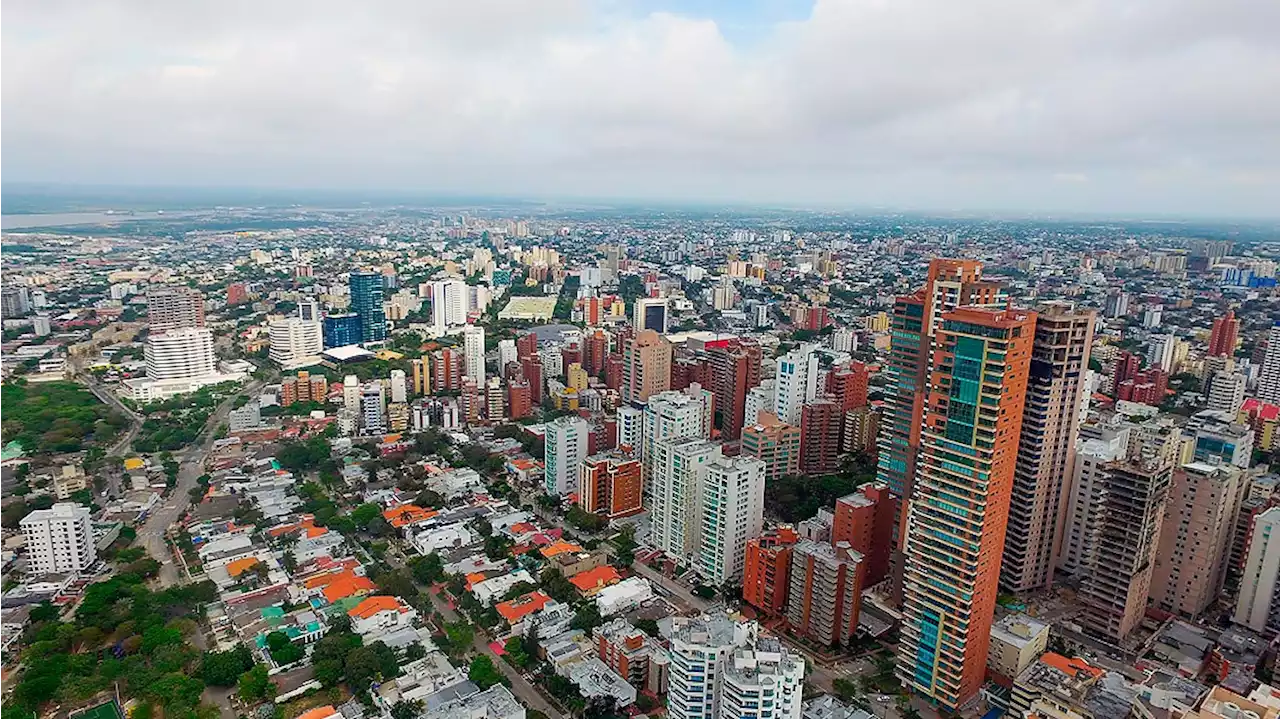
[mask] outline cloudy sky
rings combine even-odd
[[[3,8],[3,180],[101,184],[408,189],[546,197],[576,196],[935,209],[988,209],[1280,216],[1280,3],[1264,0],[676,0],[670,2],[543,0],[220,0],[216,2],[13,0]]]

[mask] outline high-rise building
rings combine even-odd
[[[538,355],[538,338],[535,332],[530,331],[518,336],[516,340],[518,358],[523,359],[527,357]]]
[[[403,370],[398,369],[394,369],[390,371],[389,382],[389,386],[390,402],[399,403],[403,403],[407,402],[408,386],[406,374]]]
[[[655,445],[662,440],[686,437],[709,438],[711,434],[713,415],[713,400],[708,392],[699,388],[695,391],[667,391],[652,395],[643,410],[640,434],[640,454],[644,468],[646,489],[650,486],[653,475]]]
[[[766,481],[774,481],[783,476],[798,474],[800,468],[801,430],[778,420],[772,413],[762,411],[757,422],[750,423],[743,429],[741,437],[741,451],[743,455],[753,457],[765,463]]]
[[[627,405],[618,408],[616,415],[617,425],[617,448],[633,452],[643,452],[643,441],[644,411],[634,406]]]
[[[1280,404],[1280,322],[1276,322],[1269,332],[1257,388],[1257,397],[1263,401],[1273,404]]]
[[[634,302],[632,323],[637,333],[648,331],[653,331],[660,334],[666,334],[668,327],[668,301],[664,298],[640,298]]]
[[[383,383],[376,381],[371,381],[360,387],[360,412],[365,435],[376,435],[385,434],[387,430],[386,415],[385,409],[386,405]]]
[[[578,491],[580,470],[581,463],[588,457],[588,436],[590,432],[590,425],[583,419],[576,416],[564,416],[555,419],[545,425],[545,452],[544,469],[545,491],[550,495],[563,497]]]
[[[149,334],[144,347],[147,378],[154,381],[185,380],[212,376],[218,374],[211,331],[203,327],[190,327]]]
[[[499,341],[497,346],[498,362],[497,366],[500,372],[504,371],[509,364],[518,361],[519,357],[516,341],[511,339],[504,339]]]
[[[1238,599],[1233,617],[1234,622],[1258,632],[1273,636],[1280,633],[1280,545],[1280,507],[1273,507],[1255,516],[1248,541]]]
[[[511,420],[524,419],[532,414],[532,395],[530,385],[528,381],[522,377],[508,380],[508,414]]]
[[[792,549],[799,539],[795,531],[787,527],[781,527],[767,532],[758,537],[747,541],[744,557],[743,600],[768,616],[780,616],[786,612]]]
[[[945,710],[953,712],[977,694],[983,682],[1007,521],[1035,327],[1035,314],[1028,311],[963,308],[942,313],[934,342],[917,473],[907,509],[902,640],[899,646],[897,673],[903,684]]]
[[[834,369],[826,375],[826,384],[825,391],[835,399],[843,413],[848,411],[867,406],[868,400],[869,372],[865,364],[861,362],[851,362]]]
[[[591,376],[603,379],[605,365],[609,352],[609,335],[603,330],[595,330],[584,338],[584,354],[583,361],[584,367]]]
[[[360,406],[360,398],[361,394],[360,385],[357,375],[349,374],[344,377],[342,385],[343,389],[343,406],[345,410],[354,413],[358,413]]]
[[[151,333],[158,333],[176,329],[201,328],[205,326],[204,298],[196,289],[185,287],[161,287],[147,290],[148,320]]]
[[[92,565],[96,560],[96,546],[92,526],[90,509],[76,503],[55,503],[48,509],[31,511],[19,523],[24,536],[27,559],[27,573],[33,577],[57,573],[78,574]]]
[[[701,501],[697,556],[694,566],[696,573],[713,586],[723,586],[727,583],[741,584],[747,541],[759,536],[763,528],[763,511],[765,480],[765,464],[758,459],[740,456],[719,459],[709,464],[698,492]]]
[[[322,328],[320,321],[310,321],[295,317],[273,320],[268,327],[270,359],[286,370],[318,363],[320,359],[319,355],[324,350]]]
[[[692,618],[676,617],[669,643],[670,660],[667,714],[672,719],[718,719],[729,716],[723,713],[723,695],[725,691],[725,679],[732,658],[739,648],[755,644],[760,629],[755,622],[735,622],[724,615],[705,615]]]
[[[430,364],[429,355],[417,358],[410,359],[411,367],[411,383],[410,388],[413,395],[420,396],[430,393]]]
[[[1103,438],[1082,440],[1077,456],[1072,499],[1064,541],[1062,567],[1081,579],[1080,599],[1086,610],[1082,622],[1093,632],[1119,642],[1139,624],[1146,609],[1152,573],[1173,467],[1170,457],[1142,452],[1130,427],[1116,432],[1106,432]]]
[[[710,385],[716,397],[716,406],[722,440],[731,441],[739,439],[745,423],[755,423],[756,417],[745,417],[746,398],[749,391],[760,383],[762,350],[758,343],[752,341],[732,340],[727,345],[710,349],[711,380]]]
[[[1084,391],[1083,374],[1087,370],[1095,317],[1091,310],[1077,311],[1067,303],[1049,303],[1037,314],[1026,395],[1001,572],[1001,587],[1006,591],[1019,593],[1048,588],[1055,563],[1056,531],[1065,508],[1069,469],[1080,419],[1081,397]]]
[[[31,311],[31,304],[30,295],[26,286],[7,285],[0,290],[0,314],[3,318],[8,319],[24,316]]]
[[[500,377],[495,376],[488,379],[485,386],[486,391],[485,398],[487,418],[490,422],[499,422],[506,418],[506,390]]]
[[[582,461],[579,484],[579,503],[586,512],[599,514],[611,520],[642,512],[642,498],[643,480],[640,460],[611,453],[591,456]]]
[[[843,420],[843,416],[835,400],[823,395],[802,405],[800,426],[801,436],[800,464],[802,472],[809,474],[824,474],[838,470],[838,457]]]
[[[686,560],[693,556],[699,547],[700,517],[699,488],[704,484],[708,466],[723,456],[720,445],[701,438],[685,437],[656,441],[650,461],[652,465],[652,500],[649,508],[652,525],[651,542],[657,549],[678,560]]]
[[[229,283],[226,289],[226,305],[231,306],[242,304],[248,301],[248,290],[246,284],[239,282]]]
[[[485,385],[485,331],[483,327],[476,325],[468,325],[464,331],[465,377],[471,379],[479,385]]]
[[[431,318],[433,327],[438,331],[442,331],[446,328],[460,326],[466,323],[469,303],[469,288],[463,280],[454,278],[430,282]]]
[[[1233,310],[1228,310],[1226,314],[1214,320],[1212,327],[1207,355],[1212,356],[1230,356],[1234,355],[1238,337],[1240,322],[1235,316]]]
[[[777,637],[760,636],[753,646],[741,648],[733,654],[724,671],[720,717],[768,719],[802,719],[803,682],[805,666],[803,657],[785,647]]]
[[[637,333],[635,337],[626,340],[623,347],[621,392],[623,400],[627,402],[646,402],[654,394],[665,391],[669,388],[672,353],[672,345],[654,330],[644,330]]]
[[[581,393],[587,389],[589,380],[587,373],[580,363],[575,362],[568,365],[566,371],[566,386],[576,392]]]
[[[431,391],[436,392],[460,390],[464,373],[464,355],[456,349],[444,348],[432,352],[430,365],[431,373]]]
[[[1184,465],[1174,472],[1160,530],[1159,541],[1150,587],[1150,601],[1160,609],[1197,620],[1223,592],[1237,515],[1243,497],[1248,488],[1247,479],[1239,469],[1227,466],[1193,463]]]
[[[891,350],[886,366],[886,400],[882,416],[877,465],[877,480],[888,485],[901,504],[895,529],[895,560],[893,600],[900,600],[905,536],[906,501],[912,494],[923,426],[925,400],[928,394],[927,382],[934,336],[941,322],[942,313],[963,306],[998,307],[1006,302],[1004,289],[1000,284],[981,280],[982,265],[979,261],[937,258],[931,261],[925,286],[913,294],[896,298],[891,323]]]
[[[1240,374],[1228,372],[1218,372],[1213,374],[1209,383],[1207,409],[1224,412],[1234,415],[1238,413],[1244,402],[1246,385],[1246,378]]]
[[[862,556],[843,543],[835,545],[805,539],[796,543],[792,549],[787,609],[788,624],[795,634],[823,646],[843,645],[853,639],[857,633],[862,588],[865,569]]]
[[[296,317],[306,321],[321,322],[322,316],[318,305],[315,300],[303,299],[297,303]]]
[[[386,341],[387,329],[383,306],[384,294],[384,285],[382,273],[367,271],[356,271],[349,274],[349,286],[352,311],[360,318],[362,344]]]
[[[362,340],[362,325],[360,316],[350,312],[347,314],[328,315],[324,317],[322,325],[323,341],[325,348],[343,347],[355,344],[359,344]]]
[[[865,566],[864,586],[873,586],[884,580],[889,574],[889,564],[892,547],[896,504],[886,485],[868,484],[836,501],[832,518],[831,539],[833,544],[845,543],[853,550],[862,555]]]
[[[795,426],[800,424],[802,407],[815,398],[817,391],[818,369],[817,344],[802,344],[801,346],[785,354],[777,360],[777,369],[774,381],[774,414],[782,421]]]

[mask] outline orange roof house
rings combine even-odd
[[[348,570],[342,572],[311,578],[303,585],[310,589],[323,586],[322,592],[326,600],[331,604],[353,596],[360,596],[368,594],[375,590],[375,585],[369,578],[356,575]]]
[[[622,576],[610,565],[605,565],[581,572],[569,579],[569,580],[585,597],[595,593],[609,585],[619,582]]]
[[[509,601],[501,602],[496,605],[496,610],[509,624],[514,625],[526,617],[539,611],[552,601],[548,595],[540,591],[535,590]]]
[[[325,705],[308,710],[300,715],[295,719],[328,719],[341,716],[332,705]]]
[[[584,549],[579,545],[563,541],[557,541],[542,548],[540,552],[544,557],[548,559],[567,552],[580,552]]]
[[[237,577],[260,562],[256,557],[246,557],[229,562],[226,567],[229,576],[233,577]]]
[[[412,504],[405,504],[384,511],[383,516],[393,528],[399,528],[421,522],[435,516],[437,512],[433,510],[427,510]]]
[[[404,605],[398,597],[383,595],[369,596],[348,611],[348,615],[354,618],[366,619],[384,611],[396,611],[402,614],[411,611],[410,607]]]

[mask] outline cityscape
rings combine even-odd
[[[1273,717],[1280,708],[1270,683],[1280,621],[1280,552],[1266,542],[1280,518],[1280,474],[1271,472],[1280,412],[1280,329],[1274,310],[1277,246],[1246,225],[1174,233],[1162,226],[817,214],[510,207],[373,208],[353,214],[293,207],[136,213],[4,233],[4,473],[6,708],[39,716],[109,703],[109,711],[233,716],[441,718],[668,714],[674,717],[1219,716],[1228,704]]]
[[[21,719],[1280,719],[1280,342],[1276,9],[1264,3],[867,2],[863,0],[298,3],[268,3],[10,3],[4,27],[4,176],[0,200],[0,712]]]

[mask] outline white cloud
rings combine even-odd
[[[5,178],[60,181],[382,187],[530,194],[569,194],[916,206],[1272,213],[1280,188],[1280,50],[1269,33],[1280,25],[1280,4],[1250,1],[973,0],[820,0],[806,20],[781,22],[748,46],[730,43],[715,20],[662,11],[642,16],[574,0],[340,3],[335,0],[213,3],[47,2],[9,2],[2,28]]]

